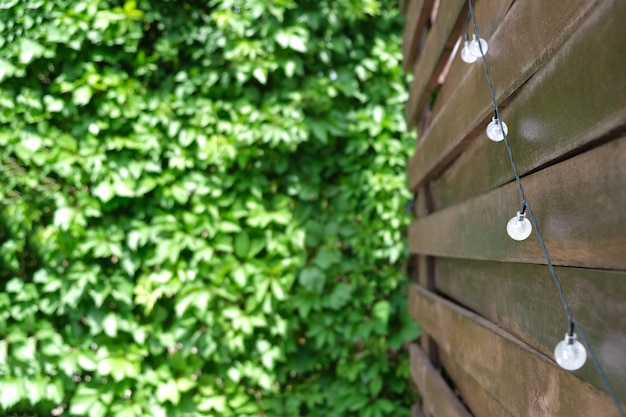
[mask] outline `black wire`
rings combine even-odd
[[[559,294],[562,303],[568,320],[568,334],[573,335],[574,327],[577,327],[583,341],[590,357],[602,382],[612,399],[621,417],[626,417],[620,402],[611,385],[597,357],[593,351],[584,331],[580,324],[573,317],[564,291],[562,287],[561,282],[556,273],[550,257],[547,247],[539,229],[536,218],[532,209],[526,198],[519,174],[515,163],[510,145],[507,138],[506,132],[502,128],[504,142],[519,191],[522,202],[520,213],[528,212],[531,222],[533,226],[538,240],[542,248],[547,265]],[[494,117],[501,122],[500,114],[495,95],[493,84],[484,52],[482,48],[478,27],[473,7],[472,0],[468,0],[469,14],[473,22],[474,34],[476,37],[481,54],[486,77],[490,92],[492,103],[494,110]]]

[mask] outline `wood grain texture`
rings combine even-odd
[[[609,16],[597,13],[592,15],[553,58],[524,85],[501,113],[509,128],[509,138],[518,170],[522,175],[545,165],[580,152],[587,147],[596,145],[598,138],[605,138],[626,123],[626,78],[623,71],[626,66],[626,24],[626,3],[621,2]],[[471,145],[431,185],[435,207],[439,209],[453,205],[513,180],[513,174],[505,147],[489,141],[481,129],[477,136],[469,139]]]
[[[445,65],[448,57],[442,52],[451,51],[459,35],[465,26],[465,14],[460,13],[466,9],[467,2],[463,0],[449,0],[438,12],[435,20],[428,33],[424,47],[415,65],[414,78],[410,88],[409,98],[406,106],[405,117],[408,127],[414,127],[417,122],[417,116],[428,100],[431,93],[437,84],[437,79],[441,70]]]
[[[474,6],[476,18],[479,26],[480,36],[490,42],[493,35],[511,6],[514,0],[479,0]],[[447,103],[451,95],[455,94],[459,85],[463,84],[463,79],[468,73],[469,65],[460,59],[460,51],[464,44],[461,44],[451,65],[448,75],[439,92],[435,101],[432,111],[434,118],[438,114],[444,103]],[[470,24],[468,34],[470,41],[473,33],[473,26]]]
[[[626,136],[523,178],[524,189],[535,215],[554,264],[592,268],[626,270],[626,143]],[[505,186],[414,221],[409,228],[409,248],[412,253],[461,258],[544,264],[545,260],[539,244],[534,234],[522,242],[513,241],[506,233],[506,224],[519,208],[521,203],[516,183],[510,183]]]
[[[448,376],[453,382],[455,386],[466,405],[474,416],[481,417],[483,416],[488,417],[494,416],[503,417],[515,417],[507,410],[494,398],[477,383],[475,379],[462,368],[459,364],[455,362],[452,356],[443,351],[440,356],[442,365]]]
[[[403,68],[405,72],[412,72],[416,59],[419,54],[419,47],[426,30],[427,23],[429,19],[434,0],[408,0],[406,21],[403,33],[402,51],[403,53]]]
[[[431,363],[426,355],[415,343],[410,346],[411,372],[412,378],[417,385],[423,398],[428,398],[428,406],[424,410],[427,415],[431,415],[439,417],[471,417],[467,410],[455,395]]]
[[[477,261],[447,258],[438,258],[435,265],[436,287],[438,292],[486,318],[546,356],[551,357],[554,347],[562,338],[567,326],[566,316],[554,283],[546,266],[540,265]],[[620,400],[626,403],[626,284],[626,272],[621,272],[562,267],[557,267],[556,271],[565,291],[570,308],[574,316],[585,330],[590,343]],[[603,385],[590,362],[577,373],[582,379],[604,391]]]
[[[492,38],[488,56],[491,73],[498,102],[503,102],[541,67],[580,25],[583,18],[593,7],[593,13],[608,18],[612,11],[612,5],[621,3],[614,1],[605,1],[598,5],[598,1],[580,0],[571,0],[567,2],[537,2],[519,1],[514,3]],[[473,134],[483,130],[492,113],[490,97],[484,74],[484,69],[479,65],[470,65],[463,83],[445,104],[419,142],[415,153],[410,159],[408,165],[409,189],[414,190],[422,183],[454,160],[468,146],[467,139]],[[407,107],[407,114],[413,114],[419,111],[410,97]],[[413,101],[423,82],[416,79],[412,87]],[[417,62],[416,75],[421,63]],[[522,32],[524,36],[511,36]],[[593,36],[593,32],[588,32],[587,36]],[[594,29],[585,25],[586,30]]]
[[[618,416],[617,410],[608,396],[580,379],[575,374],[562,370],[551,360],[481,317],[413,284],[410,288],[410,313],[438,342],[440,348],[456,361],[463,370],[474,377],[478,385],[491,394],[509,414],[516,416],[550,416],[607,417]]]

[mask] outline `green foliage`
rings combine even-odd
[[[403,341],[417,337],[417,328],[407,317],[399,262],[404,256],[402,207],[407,200],[403,171],[412,141],[403,132],[402,109],[406,96],[399,60],[401,24],[394,0],[264,0],[228,1],[4,0],[0,6],[0,388],[0,410],[76,416],[404,416],[412,399]]]

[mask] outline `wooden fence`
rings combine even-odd
[[[405,70],[414,74],[406,109],[406,122],[418,132],[417,148],[408,165],[408,186],[416,196],[409,236],[414,284],[410,289],[410,312],[424,330],[419,342],[410,347],[412,375],[423,401],[414,407],[414,416],[575,416],[606,417],[620,416],[590,359],[581,370],[569,373],[555,364],[552,351],[567,330],[567,318],[536,235],[518,243],[508,237],[504,226],[520,207],[520,198],[505,145],[488,140],[484,131],[494,112],[482,62],[466,64],[453,49],[465,31],[469,4],[464,0],[408,0],[399,2],[406,19],[403,44]],[[521,179],[575,318],[580,322],[620,402],[626,402],[626,1],[474,0],[475,13],[482,37],[489,41],[487,60],[502,118],[509,126],[508,138]]]

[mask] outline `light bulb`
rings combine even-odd
[[[476,35],[473,35],[473,39],[470,44],[469,47],[472,54],[477,58],[481,58],[482,56],[487,54],[488,49],[488,45],[486,41],[482,38],[476,39]],[[481,46],[482,48],[482,54],[481,51]]]
[[[510,219],[506,227],[508,235],[513,239],[519,241],[524,240],[529,237],[532,231],[532,226],[529,220],[525,216],[525,215],[518,211],[516,216]]]
[[[486,129],[486,133],[489,139],[496,142],[502,141],[508,133],[508,126],[501,120],[494,117],[488,125]]]
[[[561,368],[571,371],[579,370],[584,364],[586,362],[587,354],[585,347],[578,341],[575,332],[570,336],[567,332],[565,335],[565,339],[557,344],[554,353],[556,361]]]
[[[460,56],[463,61],[469,64],[475,62],[478,58],[472,53],[469,45],[469,41],[465,41],[464,47],[462,48]]]

